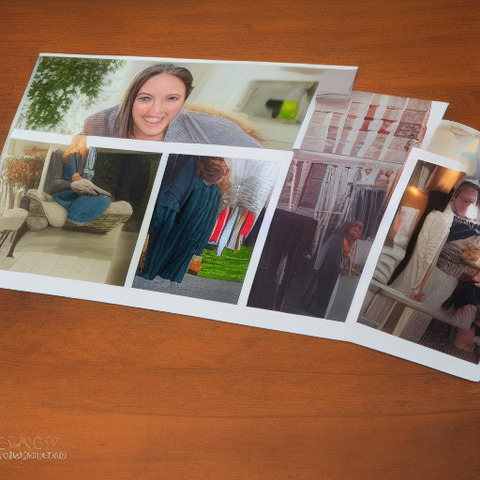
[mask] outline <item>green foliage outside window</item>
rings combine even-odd
[[[34,130],[43,129],[49,130],[57,127],[71,106],[74,99],[80,96],[84,98],[84,105],[87,109],[96,99],[100,93],[102,88],[109,84],[108,76],[124,64],[123,60],[97,59],[93,58],[89,59],[72,57],[43,57],[40,61],[28,93],[28,108],[26,114],[26,128]]]

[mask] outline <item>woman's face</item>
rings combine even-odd
[[[134,139],[159,141],[163,140],[168,126],[180,111],[184,105],[186,94],[186,87],[182,80],[173,75],[166,73],[162,73],[152,77],[146,81],[140,89],[138,94],[134,101],[132,112],[132,116],[134,124]]]
[[[344,235],[344,236],[348,241],[353,242],[354,242],[360,238],[362,234],[363,230],[363,225],[359,222],[355,222],[350,226],[349,226]]]
[[[467,213],[467,209],[472,205],[476,205],[478,198],[478,193],[476,189],[467,185],[465,185],[457,196],[453,202],[453,209],[458,216],[462,217],[466,217]]]

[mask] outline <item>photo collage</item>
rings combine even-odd
[[[471,380],[480,381],[480,321],[476,293],[480,292],[479,131],[443,119],[447,103],[354,90],[357,67],[132,57],[112,57],[42,54],[37,62],[3,148],[0,167],[0,287],[175,313],[356,343],[392,354]]]

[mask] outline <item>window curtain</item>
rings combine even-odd
[[[350,167],[329,165],[326,171],[325,176],[321,185],[316,206],[315,205],[314,217],[317,221],[317,228],[313,244],[313,251],[316,251],[322,245],[326,235],[336,228],[337,224],[341,223],[341,219],[345,216],[345,209],[347,206],[353,178],[356,174],[356,169]]]
[[[367,239],[374,237],[377,232],[386,199],[386,187],[370,185],[355,185],[348,200],[344,214],[338,220],[335,228],[340,229],[345,223],[353,221],[359,221],[363,223],[364,227],[362,237]]]

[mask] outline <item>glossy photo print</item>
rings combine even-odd
[[[4,288],[115,304],[356,343],[479,382],[480,300],[479,132],[453,122],[442,122],[446,103],[353,90],[356,67],[131,57],[112,57],[40,54],[2,151],[0,167],[0,286]]]
[[[173,154],[169,157],[149,228],[148,234],[133,284],[134,288],[229,303],[237,303],[240,294],[266,208],[279,172],[279,166],[274,162],[240,158],[227,158],[215,156],[186,155]]]
[[[398,165],[381,162],[367,162],[304,152],[296,152],[279,203],[275,212],[249,299],[249,306],[333,320],[344,321],[365,262],[380,222],[390,192],[399,169]]]
[[[480,360],[480,330],[476,313],[480,304],[480,251],[479,202],[480,183],[477,178],[468,176],[463,172],[426,162],[419,162],[406,189],[384,244],[359,317],[359,322],[386,333],[431,349],[477,364]]]
[[[421,145],[427,133],[433,133],[433,129],[428,123],[435,115],[436,103],[428,100],[365,92],[353,91],[351,95],[344,97],[326,95],[317,95],[314,110],[301,145],[302,150],[307,151],[383,161],[391,163],[404,164],[411,149]]]
[[[38,62],[20,109],[15,128],[72,135],[78,134],[171,142],[217,144],[234,146],[263,147],[288,150],[292,149],[315,95],[319,92],[341,96],[350,94],[356,72],[356,67],[343,67],[245,62],[224,62],[126,57],[113,57],[42,55]]]
[[[161,157],[159,153],[129,152],[90,148],[86,157],[76,154],[66,154],[68,145],[45,143],[27,138],[11,138],[2,166],[2,179],[0,185],[0,232],[2,240],[0,246],[0,269],[12,272],[34,274],[122,286],[124,282],[143,219]]]

